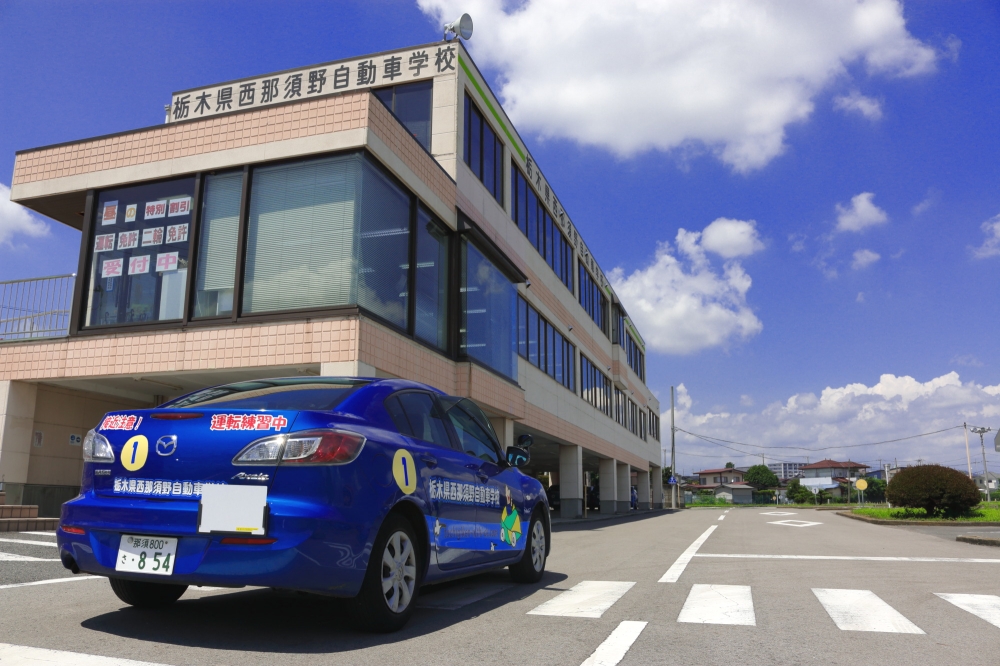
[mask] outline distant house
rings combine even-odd
[[[714,495],[718,498],[724,498],[728,501],[734,504],[752,504],[752,499],[753,487],[749,485],[734,483],[724,483],[715,488]]]
[[[801,463],[779,462],[777,463],[768,463],[767,466],[779,479],[788,479],[800,476],[800,470],[803,464]]]
[[[1000,485],[1000,474],[990,472],[988,475],[988,488],[991,493],[996,494]],[[985,493],[987,489],[987,476],[983,474],[977,474],[972,478],[981,492]]]
[[[867,465],[850,461],[841,462],[827,459],[819,462],[800,466],[800,471],[803,478],[814,478],[831,477],[835,479],[848,479],[863,476],[869,468]]]
[[[726,483],[743,483],[746,470],[742,470],[737,468],[720,468],[718,469],[710,469],[697,472],[699,479],[698,485],[710,488]]]
[[[827,476],[828,477],[813,477],[800,479],[801,486],[806,488],[815,493],[822,490],[826,491],[831,497],[838,498],[843,496],[840,489],[840,483],[848,481],[845,479],[838,479]]]

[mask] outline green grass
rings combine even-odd
[[[953,518],[943,518],[939,516],[928,516],[923,509],[889,508],[866,508],[853,510],[854,514],[880,519],[927,520],[947,520],[957,522],[1000,522],[1000,508],[992,505],[982,505],[961,516]]]

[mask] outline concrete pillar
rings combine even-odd
[[[502,417],[489,417],[490,422],[494,429],[497,435],[501,445],[505,452],[509,446],[514,446],[514,420]]]
[[[559,471],[549,471],[550,485],[559,485]]]
[[[617,463],[617,507],[619,513],[628,513],[630,508],[631,486],[630,481],[631,473],[631,467],[626,463]]]
[[[652,509],[660,509],[664,508],[664,485],[662,481],[662,467],[652,466],[650,472],[652,491]]]
[[[20,504],[23,485],[27,482],[37,391],[37,385],[20,381],[4,380],[0,382],[0,477],[5,483],[7,504]]]
[[[320,372],[322,376],[335,377],[376,377],[376,368],[358,360],[353,361],[322,362]]]
[[[651,508],[650,493],[650,472],[647,470],[639,469],[637,473],[637,481],[636,483],[638,495],[638,510],[648,510]]]
[[[560,488],[560,499],[561,505],[560,512],[561,518],[579,518],[583,516],[583,468],[582,447],[577,445],[560,445],[560,468],[559,472]]]
[[[601,459],[599,465],[600,484],[599,488],[600,492],[600,510],[602,515],[609,515],[617,512],[617,461],[614,459]]]

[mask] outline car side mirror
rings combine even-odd
[[[518,447],[526,450],[530,448],[533,444],[533,436],[529,434],[523,434],[518,437],[517,444]]]
[[[509,465],[513,467],[519,467],[527,464],[530,460],[530,454],[526,449],[515,446],[512,446],[507,448],[506,459]]]

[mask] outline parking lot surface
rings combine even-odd
[[[369,635],[350,629],[340,603],[317,597],[259,589],[192,588],[167,610],[142,611],[123,605],[104,579],[72,575],[58,563],[53,533],[8,533],[0,541],[0,663],[126,664],[132,662],[167,664],[542,664],[643,664],[694,663],[839,664],[865,654],[885,664],[994,663],[1000,632],[1000,549],[955,542],[927,532],[874,525],[811,509],[696,509],[589,525],[586,529],[557,526],[545,579],[535,586],[515,585],[504,571],[424,589],[414,621],[395,635]]]

